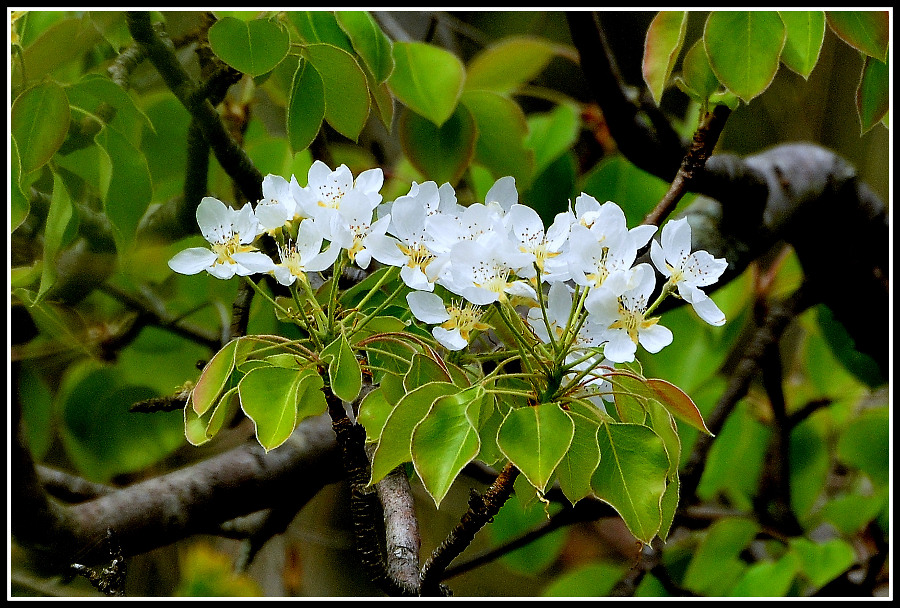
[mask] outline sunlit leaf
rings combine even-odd
[[[825,14],[821,11],[780,11],[779,14],[785,26],[787,38],[781,56],[781,62],[790,69],[807,79],[817,63],[824,38],[825,28]]]
[[[642,70],[644,80],[650,90],[655,102],[659,105],[665,88],[668,82],[684,41],[687,23],[687,11],[659,11],[649,26],[645,39]]]
[[[867,55],[882,61],[886,61],[889,42],[889,35],[890,15],[889,11],[825,11],[828,24],[834,33],[846,43]]]
[[[107,189],[103,194],[105,212],[116,231],[117,241],[127,244],[132,242],[139,222],[146,211],[153,194],[150,171],[145,156],[122,133],[109,126],[105,126],[95,137],[96,143],[104,149],[111,160],[112,170]]]
[[[503,453],[522,473],[539,492],[543,492],[557,466],[565,455],[573,440],[575,429],[575,425],[571,418],[554,402],[530,407],[518,408],[510,411],[498,430],[497,443]]]
[[[532,114],[528,116],[529,134],[524,144],[534,152],[535,158],[535,174],[539,174],[561,155],[571,148],[577,138],[579,126],[579,116],[575,107],[565,104],[560,104],[548,113],[540,114]]]
[[[318,72],[305,61],[301,61],[295,73],[291,87],[291,94],[288,102],[287,115],[287,132],[292,151],[298,151],[306,149],[312,142],[319,131],[325,115],[325,107],[324,86]]]
[[[370,108],[370,97],[365,73],[351,54],[337,47],[327,44],[310,44],[302,50],[303,55],[317,71],[322,81],[325,101],[325,120],[338,132],[350,139],[356,141],[368,117]]]
[[[710,96],[721,86],[710,66],[702,40],[698,40],[687,52],[683,60],[681,78],[675,82],[682,88],[687,88],[689,94],[693,93],[696,99],[702,103],[708,100]]]
[[[818,589],[830,582],[849,569],[856,561],[856,554],[852,546],[844,540],[835,538],[822,543],[817,543],[802,537],[789,539],[789,547],[800,557],[800,570],[813,584]]]
[[[383,427],[394,406],[387,400],[383,388],[379,386],[367,394],[360,404],[357,420],[366,430],[366,436],[368,442],[376,441],[380,438]]]
[[[355,400],[360,391],[362,383],[361,367],[355,355],[343,333],[322,350],[321,357],[328,362],[328,368],[329,382],[331,389],[336,396],[345,401],[351,402]]]
[[[660,504],[666,485],[666,476],[669,464],[662,440],[649,428],[641,425],[608,423],[602,425],[598,433],[598,440],[601,456],[600,462],[592,478],[592,486],[597,496],[614,507],[623,519],[632,534],[644,543],[650,543],[661,527],[661,509]]]
[[[392,43],[369,13],[365,11],[336,11],[335,16],[340,27],[349,37],[353,47],[362,59],[378,84],[383,83],[390,75],[394,66],[394,62],[392,54]]]
[[[295,27],[303,40],[309,44],[324,43],[339,47],[349,53],[353,53],[353,47],[350,40],[339,25],[334,13],[330,11],[287,11],[288,18]]]
[[[620,580],[628,569],[626,564],[595,561],[591,561],[577,566],[561,574],[552,580],[544,589],[541,594],[544,597],[587,597],[596,598],[610,595],[616,582]]]
[[[556,470],[562,492],[572,504],[591,494],[591,478],[601,458],[597,437],[600,424],[596,421],[573,411],[567,412],[574,424],[574,435],[570,446]]]
[[[10,129],[17,142],[22,174],[26,174],[43,166],[61,146],[68,132],[70,119],[70,106],[64,89],[53,81],[45,81],[26,90],[14,100],[10,114]]]
[[[259,19],[247,22],[226,15],[211,26],[208,33],[210,47],[214,53],[227,64],[241,72],[255,77],[267,73],[276,67],[286,56],[290,47],[290,41],[288,31],[282,24],[275,20]]]
[[[796,554],[788,552],[776,561],[762,560],[749,567],[742,577],[728,594],[733,597],[780,597],[786,595],[800,567],[800,559]]]
[[[308,408],[307,415],[324,412],[326,405],[323,394],[318,390],[324,385],[322,379],[314,369],[299,370],[277,367],[264,366],[250,370],[241,380],[238,386],[242,411],[255,423],[257,441],[268,451],[284,443],[293,431],[300,419],[298,407]],[[313,400],[313,396],[317,391],[321,398]]]
[[[533,79],[547,66],[557,51],[556,47],[546,39],[528,36],[513,36],[505,38],[481,51],[468,64],[465,85],[466,91],[479,90],[487,90],[499,93],[509,93]]]
[[[204,367],[193,389],[191,397],[193,410],[197,415],[201,416],[208,411],[221,395],[235,366],[235,351],[239,340],[232,340],[216,353]]]
[[[437,46],[420,42],[394,42],[393,49],[395,68],[387,82],[389,87],[397,99],[421,116],[426,118],[440,128],[453,114],[460,96],[465,78],[465,71],[463,65],[457,56]]]
[[[403,380],[403,384],[407,392],[430,382],[453,382],[447,370],[432,358],[421,353],[415,353],[412,358],[412,363],[409,370]]]
[[[776,11],[712,11],[707,19],[703,38],[710,65],[718,80],[747,103],[764,91],[773,80],[780,63],[780,56],[786,38],[784,25]]]

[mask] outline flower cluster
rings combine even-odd
[[[602,203],[583,193],[546,228],[536,211],[519,203],[513,177],[499,178],[481,203],[461,206],[450,184],[412,183],[409,193],[391,202],[381,202],[382,170],[367,170],[354,179],[346,165],[333,170],[317,160],[309,171],[307,187],[300,187],[297,180],[268,175],[263,182],[263,198],[254,208],[231,209],[215,198],[203,198],[196,217],[210,248],[190,248],[176,255],[168,265],[178,273],[194,274],[205,270],[219,278],[269,272],[281,285],[308,284],[308,273],[324,270],[344,258],[365,270],[373,258],[383,265],[397,267],[403,283],[411,289],[405,300],[416,319],[433,326],[433,338],[450,350],[463,350],[477,333],[490,328],[485,319],[489,305],[509,313],[527,308],[521,327],[532,333],[531,342],[548,346],[569,375],[585,374],[594,368],[633,361],[639,344],[653,354],[672,342],[672,333],[651,313],[668,294],[685,299],[705,322],[721,326],[726,317],[701,289],[715,282],[728,264],[704,251],[691,252],[691,229],[685,218],[665,224],[659,240],[650,242],[650,260],[668,281],[657,291],[657,275],[650,263],[637,263],[637,252],[652,240],[656,226],[627,227],[624,211],[613,202]],[[278,243],[277,262],[252,245],[263,234],[273,235]],[[604,382],[599,372],[585,381]]]

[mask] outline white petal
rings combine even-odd
[[[651,241],[650,257],[659,272],[668,277],[672,275],[668,268],[662,248],[656,240]]]
[[[232,210],[227,207],[223,202],[213,197],[204,197],[198,206],[196,212],[196,216],[201,232],[208,242],[213,243],[221,242],[224,231],[230,231],[232,223]]]
[[[636,248],[640,248],[647,244],[647,243],[655,233],[657,229],[657,227],[653,225],[641,225],[633,228],[628,231],[629,236]]]
[[[217,278],[225,280],[230,279],[236,275],[237,265],[233,264],[216,264],[206,269],[208,273]]]
[[[435,327],[432,331],[433,336],[444,346],[450,350],[456,351],[461,350],[467,346],[466,340],[462,338],[460,331],[458,329],[448,330],[441,327]]]
[[[208,249],[200,247],[185,249],[176,255],[167,263],[172,270],[181,274],[190,275],[196,274],[214,264],[217,258],[216,254]]]
[[[412,267],[406,265],[401,268],[400,276],[406,285],[415,290],[433,291],[434,287],[424,272],[418,266]]]
[[[618,331],[611,332],[609,341],[604,345],[604,356],[611,361],[618,363],[630,362],[634,361],[636,350],[636,346],[626,332],[617,330]]]
[[[663,228],[661,236],[661,245],[664,251],[667,262],[675,268],[679,269],[683,267],[685,261],[690,254],[691,242],[691,230],[686,217],[681,219],[669,221]]]
[[[274,270],[275,265],[271,258],[262,252],[246,252],[242,253],[236,253],[232,255],[232,259],[245,270],[236,269],[236,273],[243,276],[245,274],[265,273]]]
[[[366,241],[367,247],[373,257],[381,263],[393,266],[404,266],[407,262],[407,258],[399,248],[399,241],[392,237],[384,234],[370,234]]]
[[[333,245],[324,251],[310,258],[309,261],[304,264],[306,270],[310,272],[316,272],[324,270],[333,265],[341,250],[338,246]]]
[[[442,299],[437,295],[433,293],[421,291],[415,291],[410,293],[406,297],[410,310],[417,319],[428,324],[432,324],[443,323],[451,318]]]
[[[673,334],[669,329],[658,324],[639,330],[639,342],[648,352],[653,353],[659,352],[663,348],[671,343],[673,339]]]
[[[485,204],[494,202],[499,204],[504,211],[508,211],[512,205],[518,202],[518,194],[515,185],[515,179],[510,176],[499,178],[485,196]]]
[[[703,296],[702,298],[695,296],[691,304],[694,309],[700,318],[711,325],[716,326],[724,325],[726,318],[724,314],[718,307],[711,298],[700,292]]]

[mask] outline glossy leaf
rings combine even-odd
[[[325,94],[322,79],[317,70],[306,61],[301,61],[298,66],[293,78],[287,111],[287,133],[292,151],[304,150],[310,145],[320,130],[325,114]]]
[[[347,35],[338,23],[334,13],[330,11],[289,11],[287,16],[305,42],[312,44],[323,43],[339,47],[349,53],[353,53],[353,47]]]
[[[396,405],[384,423],[379,442],[372,458],[372,467],[370,484],[375,484],[396,467],[405,462],[410,462],[412,458],[410,448],[413,431],[418,423],[425,417],[434,402],[441,397],[458,393],[459,388],[449,383],[431,383],[417,388],[404,396]]]
[[[367,394],[360,404],[357,420],[366,430],[366,440],[370,442],[376,441],[380,438],[382,430],[387,419],[393,409],[393,404],[388,401],[385,395],[383,388],[379,386]]]
[[[499,93],[509,93],[536,77],[549,63],[557,51],[556,47],[546,39],[528,36],[513,36],[504,39],[486,48],[473,58],[468,64],[465,85],[466,91],[479,90],[487,90]]]
[[[394,66],[394,62],[392,54],[392,43],[369,13],[365,11],[336,11],[335,16],[340,27],[347,35],[354,48],[376,80],[378,84],[383,83],[390,75]]]
[[[641,377],[624,371],[617,371],[606,374],[608,381],[613,385],[615,410],[619,420],[625,423],[644,424],[648,409],[648,402],[656,396],[650,391]]]
[[[865,133],[881,121],[888,113],[890,102],[889,73],[888,64],[867,55],[856,94],[856,105],[861,125],[861,133]]]
[[[257,440],[268,451],[277,447],[286,441],[299,421],[298,406],[302,405],[307,415],[324,412],[325,406],[324,396],[318,389],[324,386],[321,377],[313,370],[308,369],[300,370],[267,366],[251,369],[241,380],[238,386],[242,411],[254,422]],[[314,399],[314,392],[318,392],[320,399]]]
[[[683,44],[687,25],[687,11],[660,11],[653,19],[648,29],[645,40],[642,67],[643,78],[658,106]]]
[[[389,88],[398,100],[419,115],[426,118],[440,128],[453,114],[460,96],[465,78],[465,70],[462,63],[457,56],[436,46],[419,42],[396,42],[393,46],[394,70],[387,81]]]
[[[322,80],[325,100],[325,119],[336,131],[356,142],[369,115],[370,99],[365,73],[351,54],[337,47],[327,44],[311,44],[303,49],[303,55],[315,68]]]
[[[392,132],[394,113],[394,101],[387,83],[374,84],[371,80],[371,76],[367,74],[369,88],[374,106],[382,123],[389,132]]]
[[[889,42],[890,13],[886,11],[826,11],[827,22],[832,31],[845,42],[863,53],[882,61],[886,61]]]
[[[501,451],[521,472],[541,494],[546,488],[557,466],[565,455],[572,443],[575,431],[575,425],[571,418],[555,402],[529,407],[518,408],[510,411],[498,429],[497,442]]]
[[[132,242],[139,222],[151,201],[153,193],[150,171],[145,156],[123,134],[110,126],[105,126],[95,137],[95,142],[105,150],[112,164],[112,170],[106,191],[102,193],[105,213],[116,231],[117,239],[126,244]]]
[[[478,134],[475,149],[475,160],[490,170],[495,180],[508,175],[515,177],[517,188],[524,191],[528,189],[534,176],[535,162],[533,150],[525,146],[525,141],[528,134],[528,125],[523,111],[516,102],[504,96],[491,91],[466,90],[461,97],[461,103],[467,108],[474,118]]]
[[[642,425],[606,423],[598,431],[598,440],[601,456],[600,462],[592,478],[592,486],[597,496],[614,507],[623,519],[632,534],[644,543],[650,543],[661,527],[661,510],[660,503],[666,487],[666,476],[669,464],[662,440],[650,429]]]
[[[70,106],[64,89],[53,81],[46,81],[29,88],[14,100],[10,114],[10,129],[18,145],[18,152],[23,176],[45,165],[64,142],[69,129],[70,115]]]
[[[780,56],[785,40],[785,27],[776,11],[712,11],[708,17],[704,31],[704,44],[711,67],[719,81],[744,101],[748,102],[764,91],[773,80],[779,66]]]
[[[459,105],[453,112],[451,116],[438,127],[431,121],[424,118],[418,114],[407,110],[402,113],[398,125],[399,136],[405,153],[411,164],[427,178],[441,184],[447,182],[454,186],[462,176],[474,156],[477,133],[474,120],[465,106]]]
[[[220,397],[235,366],[235,351],[239,340],[232,340],[216,353],[205,365],[192,391],[191,397],[192,407],[195,413],[200,416],[206,413]]]
[[[403,380],[403,385],[406,391],[409,392],[422,385],[432,382],[453,382],[447,370],[432,358],[421,353],[415,353],[412,358],[412,363],[409,370]]]
[[[529,134],[524,145],[534,151],[535,159],[535,175],[539,174],[564,153],[572,147],[578,135],[579,123],[579,116],[575,107],[565,104],[560,104],[550,112],[542,114],[533,114],[528,116]]]
[[[226,15],[211,26],[208,33],[210,47],[217,56],[227,64],[241,72],[254,77],[267,73],[276,67],[286,56],[290,47],[290,39],[287,29],[276,20],[260,19],[247,22]]]
[[[413,464],[425,488],[438,508],[462,468],[476,457],[480,449],[480,439],[476,428],[481,401],[485,396],[484,391],[479,385],[456,394],[436,399],[427,415],[414,428],[411,440],[411,455]]]
[[[781,62],[790,69],[807,79],[817,63],[824,38],[825,28],[825,13],[821,11],[780,11],[779,14],[786,28],[786,40],[781,57]]]
[[[110,79],[96,74],[87,74],[77,82],[66,87],[66,94],[72,107],[77,107],[95,115],[101,103],[115,109],[115,113],[109,123],[115,125],[126,137],[132,145],[139,147],[144,127],[151,132],[154,128],[152,122],[145,112],[138,107],[132,97],[120,86]]]
[[[567,411],[567,415],[571,418],[574,424],[574,433],[571,445],[556,469],[556,474],[559,480],[561,490],[572,505],[592,493],[591,478],[599,463],[601,455],[598,444],[597,435],[600,426],[597,421],[572,411]]]
[[[53,188],[50,205],[45,225],[43,244],[43,266],[39,291],[37,296],[40,300],[53,285],[57,279],[56,264],[58,254],[72,239],[77,228],[78,220],[75,208],[61,177],[54,172],[53,179]]]
[[[688,395],[676,386],[664,380],[651,378],[646,381],[648,387],[656,394],[659,401],[667,410],[678,418],[708,435],[713,435],[707,428],[697,407]]]
[[[676,83],[681,89],[687,88],[687,93],[692,94],[702,105],[721,85],[710,67],[702,40],[697,40],[686,53],[682,63],[682,71],[680,79],[676,79]]]
[[[238,392],[238,387],[236,386],[225,392],[219,400],[216,406],[209,413],[208,422],[205,430],[205,434],[207,438],[211,439],[227,424],[232,422],[236,413],[240,406],[240,402]]]
[[[328,362],[328,370],[329,382],[331,389],[336,396],[345,401],[352,402],[356,399],[361,389],[362,383],[361,367],[350,345],[345,336],[342,334],[322,350],[321,357]]]
[[[520,538],[546,522],[550,516],[559,511],[559,504],[546,504],[532,498],[536,495],[534,490],[523,477],[519,476],[515,482],[525,481],[521,486],[514,485],[514,493],[503,505],[488,529],[493,547],[500,547]],[[546,534],[515,550],[506,552],[501,557],[502,564],[512,572],[535,576],[545,570],[558,559],[566,544],[567,531],[562,528]]]

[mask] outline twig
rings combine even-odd
[[[421,542],[411,489],[406,472],[401,466],[391,472],[375,485],[377,494],[384,514],[387,576],[404,588],[404,595],[419,595],[420,584],[419,555]]]

